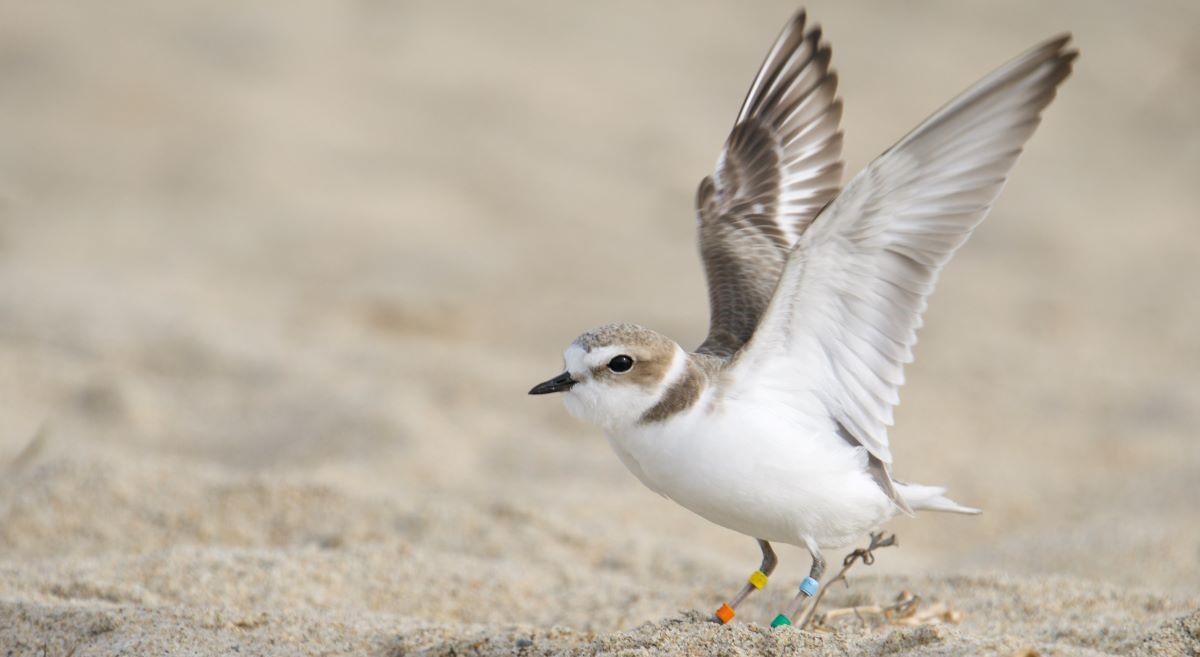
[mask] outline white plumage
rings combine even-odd
[[[756,76],[712,176],[702,181],[697,199],[701,251],[708,279],[712,311],[709,335],[693,354],[651,330],[628,324],[608,325],[581,335],[565,352],[567,372],[534,388],[530,393],[563,392],[570,412],[603,428],[620,459],[646,486],[715,523],[761,540],[765,569],[775,566],[770,540],[806,547],[813,554],[813,585],[823,571],[822,549],[846,546],[901,512],[925,510],[978,513],[945,497],[943,488],[894,481],[887,433],[926,304],[943,266],[983,219],[1075,57],[1064,35],[1038,46],[988,76],[932,116],[868,166],[840,192],[841,108],[828,50],[817,27],[806,31],[802,11],[785,28]],[[733,602],[727,615],[750,592],[748,587]]]

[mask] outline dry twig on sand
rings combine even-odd
[[[888,535],[878,532],[871,534],[868,547],[853,551],[844,558],[842,570],[824,585],[797,626],[804,628],[811,623],[816,630],[830,630],[838,619],[853,616],[865,624],[873,617],[878,620],[893,625],[925,625],[961,622],[962,613],[949,607],[943,603],[936,603],[923,606],[920,596],[903,590],[891,605],[856,606],[832,609],[817,615],[816,610],[830,586],[839,581],[847,584],[846,573],[858,560],[868,566],[874,563],[874,550],[898,545],[895,534]]]
[[[963,613],[943,603],[922,604],[921,596],[903,590],[897,597],[894,603],[884,606],[878,605],[856,606],[832,609],[816,616],[813,621],[813,629],[820,631],[833,629],[839,620],[853,616],[865,625],[873,619],[887,624],[909,626],[942,624],[946,623],[957,624],[963,619]]]

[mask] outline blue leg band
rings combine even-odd
[[[818,581],[811,577],[806,577],[801,583],[799,588],[801,593],[802,593],[809,597],[813,597],[817,594],[820,585]]]

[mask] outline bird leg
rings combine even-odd
[[[805,603],[811,598],[816,595],[821,587],[819,581],[825,569],[825,562],[817,548],[809,545],[810,552],[813,561],[809,576],[802,581],[799,588],[799,592],[785,608],[784,612],[778,615],[771,623],[771,627],[777,627],[781,625],[792,625],[791,618],[797,614]]]
[[[762,552],[762,562],[758,570],[751,574],[747,582],[731,602],[722,605],[715,613],[716,619],[723,624],[729,623],[734,616],[736,607],[756,590],[762,589],[766,585],[768,578],[775,568],[778,560],[768,541],[757,539],[758,544]]]
[[[897,545],[897,540],[895,534],[885,536],[883,532],[872,532],[870,536],[870,542],[868,547],[855,550],[847,555],[844,559],[842,568],[820,591],[811,606],[797,624],[801,629],[805,628],[815,615],[815,611],[824,596],[828,586],[838,581],[845,581],[846,572],[860,559],[865,565],[872,565],[876,557],[873,553],[875,549]]]

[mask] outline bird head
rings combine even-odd
[[[611,324],[586,332],[574,340],[564,352],[565,372],[533,387],[528,394],[563,393],[566,407],[575,417],[611,431],[634,425],[661,399],[673,377],[682,369],[686,354],[673,340],[651,330],[632,324]]]

